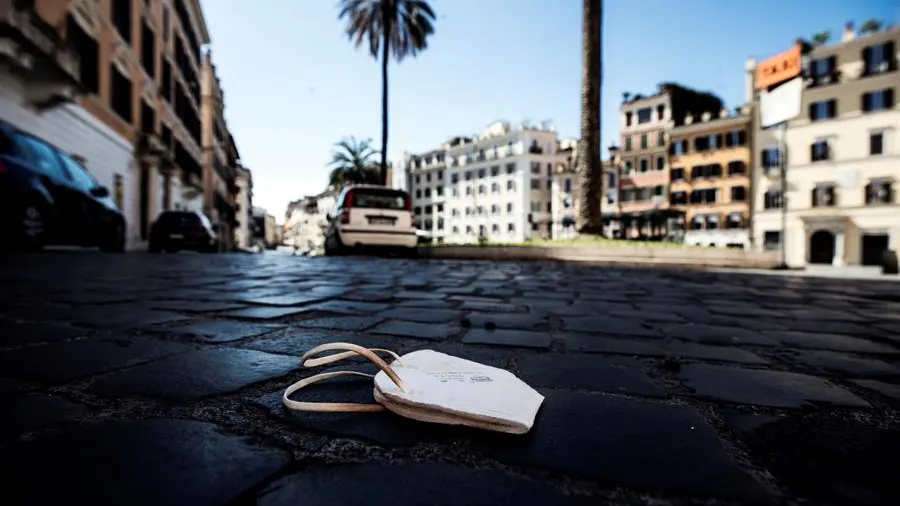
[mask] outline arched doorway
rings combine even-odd
[[[832,264],[834,259],[835,249],[835,238],[834,234],[826,230],[820,230],[813,233],[810,238],[809,245],[809,263],[814,264]]]

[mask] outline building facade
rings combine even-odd
[[[619,203],[624,235],[630,238],[657,237],[672,228],[676,213],[669,213],[669,199],[670,168],[668,158],[670,130],[684,124],[685,118],[699,116],[706,113],[719,117],[723,102],[713,94],[700,92],[672,83],[662,83],[653,96],[626,95],[620,108],[620,151],[621,163]]]
[[[253,184],[251,170],[238,164],[236,168],[236,176],[235,183],[237,190],[235,197],[235,249],[242,251],[248,250],[252,244],[252,193]]]
[[[415,155],[405,154],[403,164],[407,175],[406,186],[413,198],[414,215],[419,228],[431,234],[437,242],[469,243],[485,240],[500,242],[522,242],[527,240],[551,237],[553,228],[551,194],[556,164],[565,160],[565,154],[560,152],[556,131],[546,122],[539,128],[523,123],[514,127],[504,120],[489,125],[481,134],[470,137],[455,137],[435,150]]]
[[[162,209],[204,209],[207,175],[204,170],[201,70],[201,47],[211,42],[198,0],[35,0],[31,2],[4,0],[0,2],[0,17],[30,22],[30,35],[40,34],[37,47],[56,48],[39,57],[43,66],[56,59],[58,68],[74,77],[75,84],[63,90],[61,78],[50,83],[44,72],[0,74],[0,117],[78,157],[101,184],[108,187],[127,220],[127,248],[145,248],[150,225]],[[223,235],[231,237],[230,228]]]
[[[695,122],[693,117],[688,117],[683,125],[670,130],[670,189],[669,206],[684,213],[684,243],[693,246],[728,247],[750,248],[750,202],[752,197],[750,171],[751,154],[750,143],[751,117],[748,110],[732,115],[723,110],[716,120],[708,112],[700,115],[699,121]]]
[[[577,236],[577,214],[580,198],[576,169],[577,158],[578,154],[577,147],[578,142],[574,139],[562,139],[560,143],[559,153],[566,157],[557,163],[551,190],[551,222],[553,226],[551,239],[570,239]],[[610,158],[602,163],[604,195],[600,197],[604,223],[604,235],[608,237],[614,237],[618,231],[618,223],[612,219],[619,214],[618,203],[618,163],[615,149],[611,149]]]
[[[897,100],[900,83],[898,64],[900,60],[900,26],[863,34],[856,33],[849,25],[838,43],[813,48],[804,56],[807,61],[801,98],[800,116],[788,122],[785,131],[786,182],[781,182],[779,145],[772,131],[758,130],[756,143],[754,239],[760,248],[777,249],[785,241],[786,263],[793,268],[809,264],[844,265],[878,265],[885,249],[900,250],[900,105]],[[782,235],[782,205],[787,205],[786,233]]]

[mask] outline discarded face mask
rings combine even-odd
[[[340,412],[371,412],[388,410],[405,417],[426,422],[460,425],[513,434],[526,434],[531,428],[544,397],[509,371],[430,350],[421,350],[399,356],[392,351],[374,348],[370,349],[350,343],[329,343],[312,348],[301,357],[301,364],[310,367],[328,364],[359,354],[377,365],[380,370],[376,375],[353,371],[342,371],[322,373],[301,380],[289,386],[283,394],[283,403],[289,409],[301,411]],[[300,402],[289,399],[290,395],[300,389],[323,380],[345,376],[360,376],[374,378],[374,397],[378,404]],[[316,358],[312,357],[323,352],[343,349],[343,352]],[[377,353],[389,354],[394,359],[389,365]]]

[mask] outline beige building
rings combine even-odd
[[[248,168],[244,167],[239,164],[236,169],[236,175],[235,184],[237,188],[237,192],[235,196],[235,208],[234,245],[237,250],[248,250],[252,244],[252,190],[253,186],[252,173]]]
[[[576,139],[564,139],[560,141],[559,153],[565,157],[557,162],[551,189],[551,207],[552,239],[569,239],[577,236],[577,215],[580,198],[576,168],[578,148]],[[602,162],[603,172],[603,189],[604,195],[600,196],[604,223],[604,236],[613,237],[619,224],[614,219],[618,214],[618,171],[617,150],[612,147],[610,159]]]
[[[898,27],[867,34],[857,34],[849,26],[839,43],[813,48],[809,53],[799,117],[788,122],[785,135],[787,193],[786,264],[795,267],[811,264],[851,265],[878,265],[885,249],[900,250],[900,105],[897,100],[900,83],[898,68],[900,31]],[[782,238],[782,206],[785,201],[780,178],[778,143],[773,132],[767,130],[755,132],[755,211],[753,230],[755,242],[760,248],[778,249]],[[754,68],[754,62],[748,62],[749,76]]]

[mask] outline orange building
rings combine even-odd
[[[683,125],[671,130],[670,165],[670,207],[685,212],[685,230],[684,243],[692,245],[750,248],[750,222],[751,180],[749,168],[751,163],[750,137],[751,117],[745,113],[730,116],[724,110],[718,119],[713,119],[711,113],[704,113],[698,118],[689,116]]]

